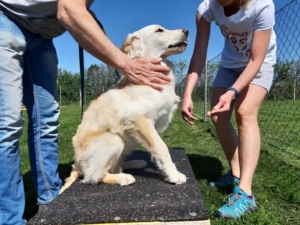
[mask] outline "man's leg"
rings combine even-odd
[[[59,115],[59,108],[57,98],[56,84],[57,80],[57,66],[58,62],[55,48],[51,39],[45,39],[35,36],[35,38],[28,40],[30,48],[26,53],[24,57],[24,75],[23,79],[24,87],[24,103],[27,109],[29,123],[28,126],[28,141],[32,174],[38,197],[39,204],[48,204],[58,195],[62,185],[62,182],[58,174],[58,133],[57,129],[59,125],[58,119]]]
[[[4,14],[0,14],[0,225],[14,225],[25,224],[25,220],[23,218],[25,203],[24,189],[20,166],[20,157],[18,141],[21,135],[24,122],[21,116],[22,98],[22,94],[23,52],[24,54],[26,44],[22,33],[16,25],[8,18]]]

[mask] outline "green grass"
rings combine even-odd
[[[193,127],[183,121],[179,111],[176,112],[173,122],[165,132],[160,135],[169,147],[184,147],[186,150],[204,201],[211,218],[211,224],[244,224],[279,225],[300,224],[300,170],[295,164],[295,159],[290,157],[267,144],[262,146],[260,159],[254,179],[253,185],[253,189],[258,205],[257,211],[238,220],[225,221],[214,217],[214,213],[222,204],[223,199],[226,195],[230,194],[230,190],[224,191],[208,188],[207,183],[212,180],[216,179],[226,172],[229,168],[226,160],[211,122],[203,122],[201,116],[204,108],[199,104],[195,104],[196,109],[199,120]],[[62,179],[68,176],[71,168],[70,166],[73,161],[73,151],[71,141],[72,136],[74,135],[81,118],[81,112],[79,108],[75,106],[61,108],[59,135],[59,171]],[[26,207],[25,214],[27,218],[31,217],[37,212],[36,197],[30,174],[30,169],[27,150],[26,137],[25,131],[20,141],[20,145],[22,161],[22,171],[24,178],[26,197]]]

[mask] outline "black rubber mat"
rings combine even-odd
[[[46,210],[35,215],[32,219],[28,221],[28,224],[80,224],[103,223],[140,222],[144,222],[161,221],[165,222],[172,221],[181,221],[208,220],[209,216],[202,199],[198,185],[184,148],[172,148],[170,152],[172,159],[178,170],[186,175],[188,179],[186,184],[176,185],[165,182],[162,176],[155,165],[151,160],[150,154],[146,151],[134,151],[130,158],[133,159],[143,159],[148,162],[148,166],[140,170],[129,170],[124,171],[133,175],[137,181],[133,184],[128,186],[111,185],[107,184],[90,185],[81,183],[79,179],[75,182],[64,192],[49,204]]]

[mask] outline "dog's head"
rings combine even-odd
[[[158,25],[151,25],[145,27],[140,30],[128,35],[122,46],[122,51],[126,54],[131,58],[140,57],[147,57],[151,58],[158,57],[165,58],[168,56],[181,53],[186,49],[188,42],[188,30],[184,29],[172,30],[168,30]]]

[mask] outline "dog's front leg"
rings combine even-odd
[[[170,156],[168,147],[166,145],[158,134],[155,128],[153,123],[148,119],[141,117],[133,123],[135,128],[133,134],[135,138],[139,140],[142,145],[148,149],[148,150],[155,159],[158,167],[164,174],[166,178],[166,181],[177,184],[182,184],[186,182],[186,176],[178,171]]]

